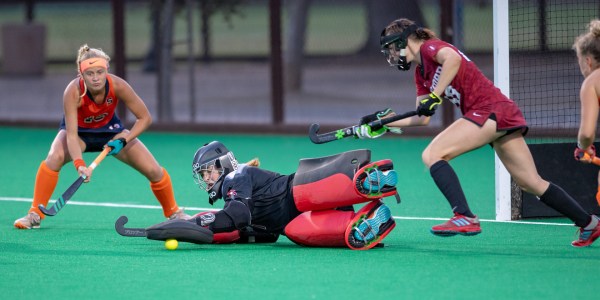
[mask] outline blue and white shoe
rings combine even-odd
[[[397,174],[395,170],[381,171],[376,169],[369,173],[368,177],[364,180],[363,184],[363,188],[371,193],[380,191],[381,188],[385,186],[393,187],[397,185],[398,179]]]
[[[368,243],[375,239],[375,238],[379,236],[380,231],[383,231],[385,226],[381,226],[388,224],[391,218],[391,211],[385,204],[381,204],[372,214],[372,215],[362,220],[362,222],[355,227],[354,236],[356,240],[364,243]]]

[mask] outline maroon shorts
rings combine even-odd
[[[522,113],[518,107],[514,102],[503,101],[475,108],[464,113],[463,118],[464,118],[476,124],[481,127],[490,118],[496,121],[497,125],[497,131],[506,131],[510,133],[521,130],[524,136],[528,130],[528,127],[525,119]]]

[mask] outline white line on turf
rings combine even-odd
[[[130,208],[153,209],[162,209],[159,205],[149,205],[127,204],[117,203],[95,202],[69,201],[68,205],[90,206],[107,207]],[[526,221],[502,221],[487,219],[480,219],[481,222],[491,222],[500,223],[517,224],[540,225],[570,226],[574,226],[573,224],[565,223],[542,222]],[[417,217],[408,217],[394,216],[393,219],[404,220],[432,220],[445,221],[449,218]],[[10,197],[0,197],[0,201],[27,202],[32,202],[32,198]],[[182,207],[186,210],[191,211],[205,211],[218,210],[213,208],[191,207]],[[56,201],[54,200],[50,200],[50,204]]]

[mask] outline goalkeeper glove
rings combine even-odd
[[[418,116],[426,116],[428,117],[433,115],[438,106],[442,103],[442,99],[438,97],[435,93],[433,93],[433,92],[429,94],[427,98],[421,100],[419,105],[417,108],[417,112]]]

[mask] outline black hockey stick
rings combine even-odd
[[[56,201],[50,209],[46,209],[43,204],[39,204],[38,207],[42,213],[48,216],[53,216],[57,214],[66,204],[80,187],[87,177],[86,175],[81,175]],[[107,146],[97,157],[88,168],[92,170],[105,158],[112,148]]]
[[[142,228],[125,228],[124,225],[128,222],[128,218],[125,216],[120,216],[115,223],[115,228],[118,233],[123,236],[132,237],[145,237],[147,236],[146,229]]]
[[[320,125],[315,123],[310,126],[309,131],[309,137],[312,142],[316,144],[320,144],[329,142],[341,139],[352,136],[356,136],[356,132],[360,126],[356,125],[336,130],[328,133],[318,134],[318,132]],[[417,111],[412,111],[399,115],[395,115],[391,117],[373,121],[367,124],[371,127],[378,127],[403,119],[411,117],[417,115]]]

